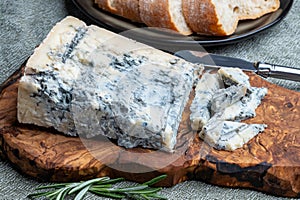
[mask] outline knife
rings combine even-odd
[[[204,64],[204,66],[209,68],[230,67],[237,67],[243,70],[248,71],[252,71],[261,76],[265,78],[269,77],[282,79],[296,81],[300,81],[300,69],[284,66],[272,64],[261,62],[255,62],[253,63],[242,59],[229,57],[220,55],[212,54],[204,52],[196,51],[182,50],[175,53],[174,55],[193,63],[199,63]]]

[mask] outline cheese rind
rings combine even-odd
[[[183,110],[188,100],[195,78],[195,70],[202,71],[202,66],[192,64],[166,53],[94,26],[88,26],[72,17],[68,17],[55,27],[29,60],[26,66],[25,74],[20,80],[18,99],[18,120],[22,123],[29,123],[46,127],[52,127],[65,134],[73,136],[93,137],[99,135],[103,135],[117,140],[119,145],[129,148],[139,146],[167,151],[172,151],[176,143],[176,137]],[[40,62],[37,55],[47,57],[46,62]],[[48,44],[51,40],[54,44]]]

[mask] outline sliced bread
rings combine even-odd
[[[239,15],[239,19],[241,20],[248,19],[256,19],[268,13],[276,11],[280,6],[280,1],[278,0],[257,0],[255,1],[241,1],[239,2],[239,6],[234,8]]]
[[[280,5],[280,0],[254,0],[250,1],[232,0],[95,0],[95,3],[101,8],[114,14],[118,15],[136,22],[142,22],[151,27],[160,27],[174,30],[184,35],[189,35],[194,32],[199,34],[208,35],[225,36],[233,34],[236,30],[239,21],[247,19],[256,19],[266,14],[277,10]]]
[[[248,19],[255,19],[267,13],[272,12],[278,9],[280,4],[279,0],[265,0],[245,1],[231,0],[227,1],[223,0],[183,0],[183,13],[187,23],[193,31],[200,34],[213,35],[223,36],[230,35],[234,33],[237,27],[239,20]]]
[[[118,13],[116,13],[120,16],[122,16],[135,22],[142,22],[141,17],[140,19],[139,1],[140,0],[114,0],[114,6],[116,9]]]
[[[142,20],[147,26],[152,27],[158,27],[171,29],[177,31],[182,34],[185,35],[190,35],[192,32],[190,28],[188,26],[184,18],[182,11],[182,0],[141,0],[139,1],[140,11],[140,16]]]
[[[102,9],[114,14],[125,18],[131,20],[135,22],[142,22],[140,17],[139,6],[139,0],[95,0],[95,3]]]

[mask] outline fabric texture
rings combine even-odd
[[[69,14],[80,18],[90,23],[87,18],[79,13],[69,0],[17,0],[13,1],[5,0],[0,0],[0,84],[4,81],[32,54],[35,47],[40,44],[52,27],[59,21]],[[207,48],[208,52],[246,59],[250,61],[262,61],[300,68],[300,17],[299,13],[300,7],[300,1],[296,0],[291,11],[288,15],[281,23],[246,40],[234,44],[223,46]],[[170,199],[230,199],[234,200],[239,199],[284,199],[245,189],[236,189],[224,188],[211,185],[196,181],[188,181],[169,188],[165,188],[161,193]],[[33,192],[36,187],[47,184],[39,182],[33,178],[23,175],[17,170],[7,161],[2,159],[0,162],[0,199],[14,200],[19,199],[25,199],[28,194]],[[270,81],[293,90],[300,91],[300,83],[281,80],[270,79]],[[106,199],[104,198],[88,195],[86,199]],[[124,182],[119,185],[131,185],[134,183]]]

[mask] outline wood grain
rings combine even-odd
[[[172,158],[172,154],[161,152],[155,152],[156,156],[151,159],[145,155],[152,154],[153,150],[137,148],[130,150],[126,150],[105,139],[89,140],[73,137],[66,137],[53,130],[29,125],[18,124],[16,117],[16,106],[18,79],[23,71],[19,71],[0,87],[0,143],[2,154],[16,167],[24,173],[45,181],[65,182],[83,180],[104,176],[117,177],[121,176],[133,181],[140,182],[146,181],[160,174],[168,174],[168,178],[162,182],[160,186],[171,186],[186,180],[197,180],[221,186],[247,188],[278,196],[293,197],[300,197],[300,93],[274,85],[253,74],[249,74],[253,86],[266,87],[270,90],[257,111],[257,116],[246,121],[267,124],[268,128],[241,148],[232,152],[215,150],[198,138],[196,134],[190,131],[189,112],[188,106],[186,107],[178,136],[178,142],[176,150],[178,157],[174,157],[174,161],[161,168],[154,168],[167,160]],[[145,167],[145,173],[133,173],[139,171]],[[133,170],[130,172],[121,169],[122,167]],[[137,157],[135,153],[139,153]]]

